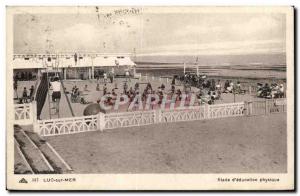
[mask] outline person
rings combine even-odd
[[[100,87],[99,83],[97,83],[96,90],[96,91],[100,91]]]
[[[171,85],[175,85],[176,80],[175,75],[172,80]]]
[[[14,81],[13,86],[16,97],[18,100],[18,94],[17,90],[18,86],[17,82],[18,80],[14,78]]]
[[[115,91],[115,89],[112,89],[112,94],[115,98],[117,95]]]
[[[106,82],[103,87],[103,96],[107,94],[107,89]]]
[[[282,84],[281,83],[279,89],[280,93],[279,97],[282,98],[284,97],[284,85]]]
[[[84,91],[88,91],[88,85],[86,84],[84,88]]]
[[[77,60],[77,56],[78,58],[77,53],[75,53],[74,56],[75,65],[77,65],[77,61],[78,59]]]
[[[128,89],[128,85],[127,82],[125,82],[123,88],[124,94],[126,94]]]
[[[227,91],[227,89],[229,86],[229,82],[230,81],[226,80],[224,86],[224,90]]]
[[[130,83],[130,75],[128,70],[127,69],[125,73],[126,81],[128,80]]]
[[[135,83],[134,89],[136,92],[139,88],[139,83]]]
[[[104,80],[105,85],[107,82],[107,74],[105,73],[103,74]]]
[[[175,92],[175,86],[173,84],[171,87],[171,93],[174,94]]]
[[[216,83],[215,85],[215,80],[213,79],[212,78],[210,90],[213,91],[215,91]]]
[[[55,102],[55,106],[54,106],[56,110],[56,113],[60,112],[59,111],[59,104],[61,96],[61,83],[59,82],[59,78],[56,76],[53,81],[53,82],[50,83],[52,87],[53,90],[52,95],[52,101]]]
[[[23,103],[27,103],[28,96],[26,87],[25,86],[23,90],[22,97]]]
[[[112,74],[109,74],[110,82],[113,83],[113,79],[114,79]]]
[[[238,89],[236,89],[238,94],[242,93],[241,92],[241,86],[240,81],[237,81],[237,86],[236,84],[237,88]]]
[[[31,101],[32,101],[34,97],[33,96],[34,91],[34,87],[33,84],[29,90],[30,90],[30,95],[29,96]]]

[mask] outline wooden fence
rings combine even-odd
[[[250,115],[266,115],[274,113],[282,113],[287,111],[287,107],[286,98],[280,98],[278,99],[270,99],[260,100],[256,100],[252,102],[248,102]]]

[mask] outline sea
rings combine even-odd
[[[163,55],[149,56],[138,56],[133,58],[137,65],[137,72],[148,75],[159,76],[164,76],[181,75],[185,72],[196,72],[198,66],[198,73],[201,74],[215,77],[230,78],[237,78],[260,79],[264,78],[271,79],[286,80],[286,57],[285,53],[277,53],[275,54],[258,54],[236,55],[177,55],[167,56]]]

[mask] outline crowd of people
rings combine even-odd
[[[285,93],[284,86],[283,84],[278,85],[277,83],[272,83],[270,86],[268,83],[264,83],[266,84],[264,85],[260,83],[257,83],[257,97],[266,98],[270,99],[273,98],[283,98]]]
[[[154,101],[153,95],[157,95],[159,98],[157,104],[161,104],[164,97],[167,97],[169,101],[173,98],[176,98],[172,101],[176,102],[177,101],[181,101],[183,92],[184,93],[192,93],[186,89],[182,91],[178,88],[176,89],[175,85],[171,85],[171,89],[167,89],[165,84],[163,83],[155,89],[153,88],[151,83],[150,82],[146,83],[146,87],[142,88],[140,83],[136,82],[133,86],[134,87],[129,87],[128,82],[124,80],[122,87],[118,94],[117,90],[119,88],[117,87],[111,89],[113,90],[109,91],[108,92],[107,84],[103,84],[103,96],[107,95],[106,96],[104,103],[108,105],[112,105],[114,104],[116,100],[118,95],[121,97],[125,94],[128,98],[128,101],[130,105],[135,100],[135,104],[139,104],[139,101],[145,102],[151,94],[151,101]],[[140,99],[135,99],[136,95],[140,97]],[[102,99],[100,97],[97,102],[99,103]],[[96,90],[100,87],[98,86],[97,85]],[[186,97],[187,101],[190,97]]]
[[[25,72],[27,71],[22,71],[20,72],[16,72],[14,76],[14,80],[21,81],[29,81],[34,80],[36,79],[36,75],[33,75],[31,71]]]
[[[21,97],[18,97],[17,90],[17,88],[15,88],[15,91],[17,95],[18,103],[20,104],[24,103],[28,103],[34,100],[34,87],[32,84],[30,88],[29,89],[29,93],[26,87],[23,88],[22,95]]]

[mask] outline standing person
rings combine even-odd
[[[113,77],[111,73],[109,74],[110,82],[113,83]]]
[[[22,94],[23,103],[27,103],[28,101],[27,102],[28,97],[27,90],[25,86]]]
[[[103,87],[103,96],[107,94],[107,89],[106,82]]]
[[[111,73],[112,77],[112,81],[114,81],[115,73],[114,68],[112,68]]]
[[[130,75],[128,70],[127,69],[125,73],[126,81],[128,80],[130,83]]]
[[[31,101],[33,101],[34,97],[33,96],[34,91],[34,87],[33,84],[29,90],[30,90],[30,96],[29,94],[30,100]]]
[[[14,91],[16,95],[17,100],[18,98],[18,94],[17,90],[18,86],[17,81],[19,81],[15,78],[14,77],[14,81],[13,85]]]
[[[59,82],[59,78],[57,77],[55,77],[53,81],[54,82],[50,82],[51,85],[53,90],[52,95],[52,101],[55,102],[55,106],[54,106],[56,110],[56,113],[60,112],[59,111],[59,104],[61,96],[61,83]]]
[[[107,74],[105,73],[103,74],[104,80],[105,85],[107,82]]]
[[[125,94],[127,94],[128,87],[127,82],[125,82],[123,88],[124,95]]]
[[[96,91],[100,91],[100,87],[99,83],[97,83],[96,90]]]
[[[77,65],[77,53],[75,53],[74,56],[75,65]]]

